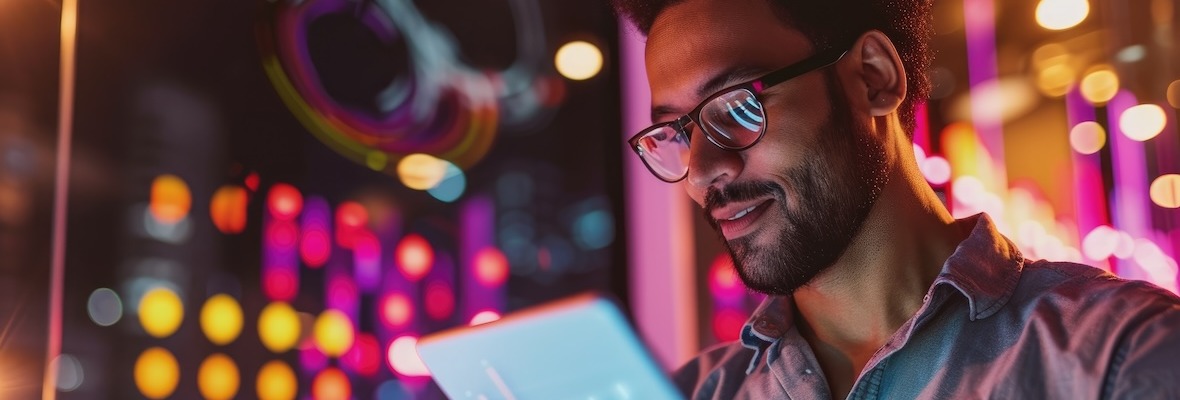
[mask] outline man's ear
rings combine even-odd
[[[859,79],[854,95],[861,96],[866,101],[869,113],[874,117],[887,115],[896,112],[905,98],[907,91],[906,72],[895,47],[889,38],[881,31],[873,30],[863,34],[852,47],[849,54],[856,64],[848,66]]]

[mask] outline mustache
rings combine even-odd
[[[707,190],[703,208],[708,219],[711,220],[711,211],[717,208],[723,207],[733,202],[740,202],[752,200],[768,196],[773,196],[780,199],[785,198],[785,190],[779,185],[773,182],[761,181],[754,182],[743,182],[730,184],[720,189],[711,187]]]

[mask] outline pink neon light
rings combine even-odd
[[[291,185],[283,183],[278,183],[271,187],[268,197],[268,208],[272,216],[279,219],[289,220],[294,218],[301,212],[303,205],[303,199],[301,193]]]

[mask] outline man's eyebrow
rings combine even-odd
[[[757,67],[736,65],[722,70],[697,87],[696,92],[697,98],[703,99],[731,85],[760,76],[765,70]],[[675,115],[687,113],[692,110],[681,110],[671,105],[661,104],[652,107],[651,115],[651,119],[653,123],[668,115]]]

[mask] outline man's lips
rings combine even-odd
[[[754,224],[764,213],[774,199],[765,199],[757,202],[728,206],[713,211],[710,214],[720,228],[722,234],[728,241],[748,234]]]

